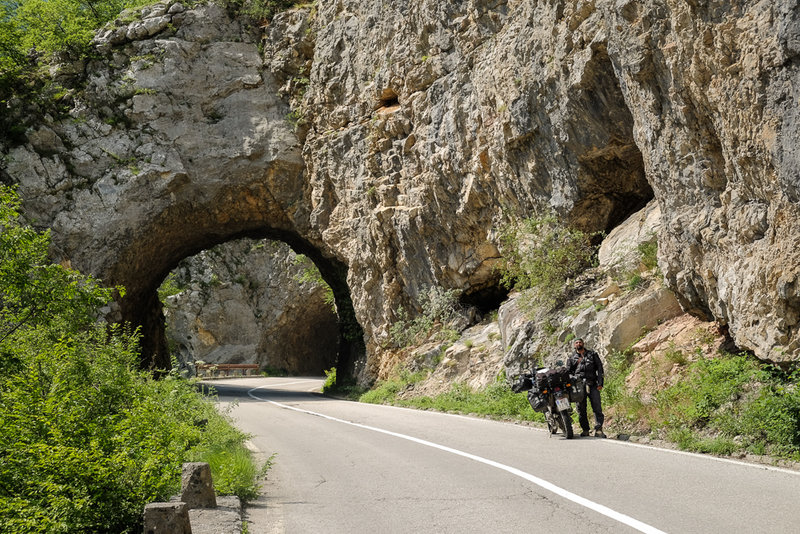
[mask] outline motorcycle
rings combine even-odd
[[[517,392],[528,391],[528,400],[532,408],[536,411],[544,414],[550,434],[556,434],[560,429],[567,439],[572,439],[574,435],[572,425],[572,409],[571,402],[579,402],[585,395],[585,381],[569,374],[568,370],[561,365],[554,368],[538,368],[532,373],[523,374],[512,387],[512,391]]]

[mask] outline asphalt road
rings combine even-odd
[[[585,532],[754,533],[800,533],[800,472],[642,446],[610,439],[582,438],[567,440],[533,427],[458,416],[335,400],[313,393],[321,387],[322,379],[296,378],[244,378],[213,381],[223,405],[233,402],[231,414],[240,428],[252,435],[251,443],[264,457],[278,453],[264,488],[265,496],[250,509],[250,534],[273,533],[305,534]]]

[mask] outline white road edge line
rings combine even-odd
[[[604,439],[598,441],[605,445],[631,447],[651,450],[656,452],[686,456],[701,460],[720,462],[754,469],[772,471],[796,476],[800,476],[800,471],[776,466],[727,458],[692,452],[614,439]],[[456,414],[423,410],[427,413],[440,416],[458,418],[476,421],[483,421],[517,427],[522,427],[518,423]],[[420,412],[419,409],[387,405],[374,405],[388,409],[412,411]],[[531,431],[548,432],[547,428],[541,428],[533,426],[527,426]]]
[[[319,417],[336,422],[388,435],[447,452],[470,459],[477,462],[497,468],[522,478],[536,485],[561,497],[615,520],[643,533],[652,534],[665,534],[663,531],[595,502],[580,496],[524,471],[475,455],[408,435],[402,434],[379,428],[353,422],[283,404],[256,396],[253,392],[266,387],[275,387],[275,385],[255,387],[247,392],[250,397],[260,401],[269,403],[282,408]]]

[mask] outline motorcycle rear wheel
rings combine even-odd
[[[563,428],[566,438],[567,439],[572,439],[574,435],[572,425],[572,421],[568,410],[564,410],[559,413],[561,419],[560,423]]]

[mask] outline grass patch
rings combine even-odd
[[[703,358],[690,363],[681,351],[669,350],[666,354],[668,360],[686,367],[683,378],[671,386],[657,392],[646,402],[635,392],[628,392],[623,384],[631,366],[631,358],[621,353],[612,354],[608,360],[608,369],[604,392],[604,404],[618,426],[634,424],[656,431],[685,450],[722,455],[727,455],[744,450],[757,454],[767,454],[777,457],[800,461],[800,392],[798,388],[798,370],[784,372],[761,362],[749,355],[722,353],[713,358]]]
[[[217,447],[212,450],[198,454],[197,461],[208,462],[211,469],[215,491],[221,495],[235,495],[245,502],[253,500],[258,497],[259,491],[258,480],[265,477],[274,460],[274,455],[269,458],[263,465],[259,467],[253,456],[252,452],[241,443],[233,443],[226,447]]]

